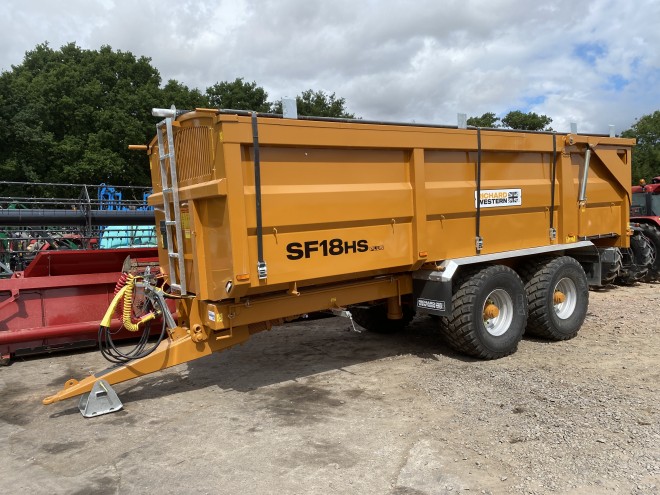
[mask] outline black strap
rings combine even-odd
[[[557,156],[556,137],[556,133],[553,133],[553,160],[552,169],[551,192],[551,198],[550,221],[550,229],[554,229],[554,218],[555,196],[555,184],[556,178]]]
[[[255,184],[256,208],[256,226],[258,257],[258,262],[263,264],[263,236],[262,217],[261,194],[260,158],[259,149],[258,127],[257,122],[257,112],[252,112],[251,122],[252,121],[253,140],[254,160]]]
[[[480,199],[481,187],[481,179],[482,157],[481,132],[481,128],[477,128],[477,159],[476,182],[476,235],[477,243],[480,236],[480,217],[481,203]],[[481,251],[477,246],[477,252]]]

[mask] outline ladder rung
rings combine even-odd
[[[176,225],[176,221],[172,220],[168,220],[170,221],[165,221],[165,224],[169,226],[173,226]]]
[[[170,288],[181,291],[181,285],[179,284],[174,283],[170,283]]]
[[[177,258],[178,260],[179,256],[179,253],[177,252],[170,252],[169,255],[170,258]]]
[[[165,188],[161,191],[165,192],[170,193],[174,192],[172,191],[174,190],[170,187],[166,188]]]

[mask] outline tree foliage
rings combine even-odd
[[[518,110],[514,111],[510,111],[506,116],[501,119],[503,126],[512,129],[534,131],[550,131],[553,129],[549,125],[552,121],[552,119],[545,115],[539,115],[533,112],[526,113]]]
[[[652,113],[644,116],[637,120],[633,126],[622,133],[622,137],[635,138],[637,141],[637,146],[633,149],[632,162],[632,168],[633,184],[637,183],[640,179],[644,178],[648,183],[652,178],[660,175],[660,110],[657,110]]]
[[[281,102],[269,103],[267,92],[255,82],[246,82],[241,78],[216,83],[203,93],[172,79],[161,85],[161,76],[149,59],[103,46],[98,50],[86,50],[71,42],[56,50],[43,43],[26,53],[23,62],[0,74],[0,177],[6,181],[82,183],[95,184],[103,182],[115,185],[149,185],[151,181],[148,163],[143,154],[128,150],[128,145],[148,143],[154,135],[156,121],[151,114],[151,108],[175,106],[179,109],[192,109],[209,106],[281,113]],[[345,98],[309,89],[296,98],[300,115],[339,117],[354,117],[345,110]]]
[[[175,80],[170,79],[161,90],[158,99],[158,107],[170,107],[174,104],[176,108],[183,110],[193,110],[196,108],[204,108],[209,106],[209,100],[207,95],[203,94],[196,88],[191,89]]]
[[[210,105],[218,108],[242,110],[251,110],[259,112],[271,112],[271,103],[267,100],[268,94],[262,87],[257,86],[256,82],[246,83],[242,78],[238,78],[231,82],[219,82],[212,86],[207,88],[206,92]]]
[[[328,94],[320,90],[316,91],[309,89],[304,91],[296,97],[297,111],[299,115],[324,117],[345,118],[355,118],[354,114],[348,112],[345,107],[346,103],[345,98],[341,97],[337,97],[335,93]],[[282,103],[281,100],[272,105],[274,113],[282,113]]]
[[[553,129],[548,125],[552,122],[551,118],[545,115],[539,115],[533,112],[526,113],[518,110],[508,112],[501,120],[492,112],[488,112],[479,117],[471,117],[467,119],[467,124],[471,126],[487,128],[495,128],[502,127],[519,130],[538,131],[550,131]]]
[[[480,117],[471,117],[467,119],[467,125],[476,127],[489,128],[495,128],[500,126],[499,122],[499,118],[497,118],[495,113],[491,112],[487,112]]]
[[[150,108],[173,104],[182,108],[207,105],[205,96],[172,80],[162,89],[160,76],[147,57],[136,57],[130,52],[114,51],[109,45],[97,50],[85,50],[71,43],[54,50],[44,43],[27,52],[22,63],[0,74],[0,172],[4,180],[53,182],[130,184],[143,185],[150,184],[148,164],[143,155],[127,150],[128,145],[144,143],[153,138],[155,127]]]

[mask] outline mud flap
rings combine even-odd
[[[452,279],[443,280],[443,276],[444,272],[428,270],[419,270],[413,273],[413,291],[416,302],[415,304],[417,313],[430,314],[438,316],[450,316],[452,309]]]
[[[88,418],[119,411],[124,407],[116,393],[107,381],[101,379],[95,382],[91,391],[82,395],[79,404],[79,409],[82,415]]]

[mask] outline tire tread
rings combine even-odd
[[[652,282],[658,280],[660,277],[660,230],[657,225],[646,224],[642,224],[641,227],[645,237],[646,237],[649,242],[649,246],[652,250],[652,263],[647,273],[644,277],[643,280],[647,282]]]
[[[497,359],[512,354],[516,350],[519,339],[512,348],[505,351],[494,351],[488,348],[480,341],[476,332],[475,325],[483,323],[478,321],[474,321],[472,315],[472,309],[479,289],[487,279],[495,273],[510,269],[501,265],[495,265],[484,269],[475,269],[467,271],[457,282],[458,290],[452,295],[452,315],[446,318],[444,326],[444,337],[448,344],[457,351],[480,359]]]
[[[583,270],[579,262],[570,256],[561,256],[563,257],[548,258],[536,261],[525,266],[521,271],[527,294],[529,309],[529,315],[526,332],[533,336],[555,341],[572,339],[577,335],[579,328],[570,333],[559,332],[552,326],[546,304],[547,291],[551,278],[560,266],[567,264]]]

